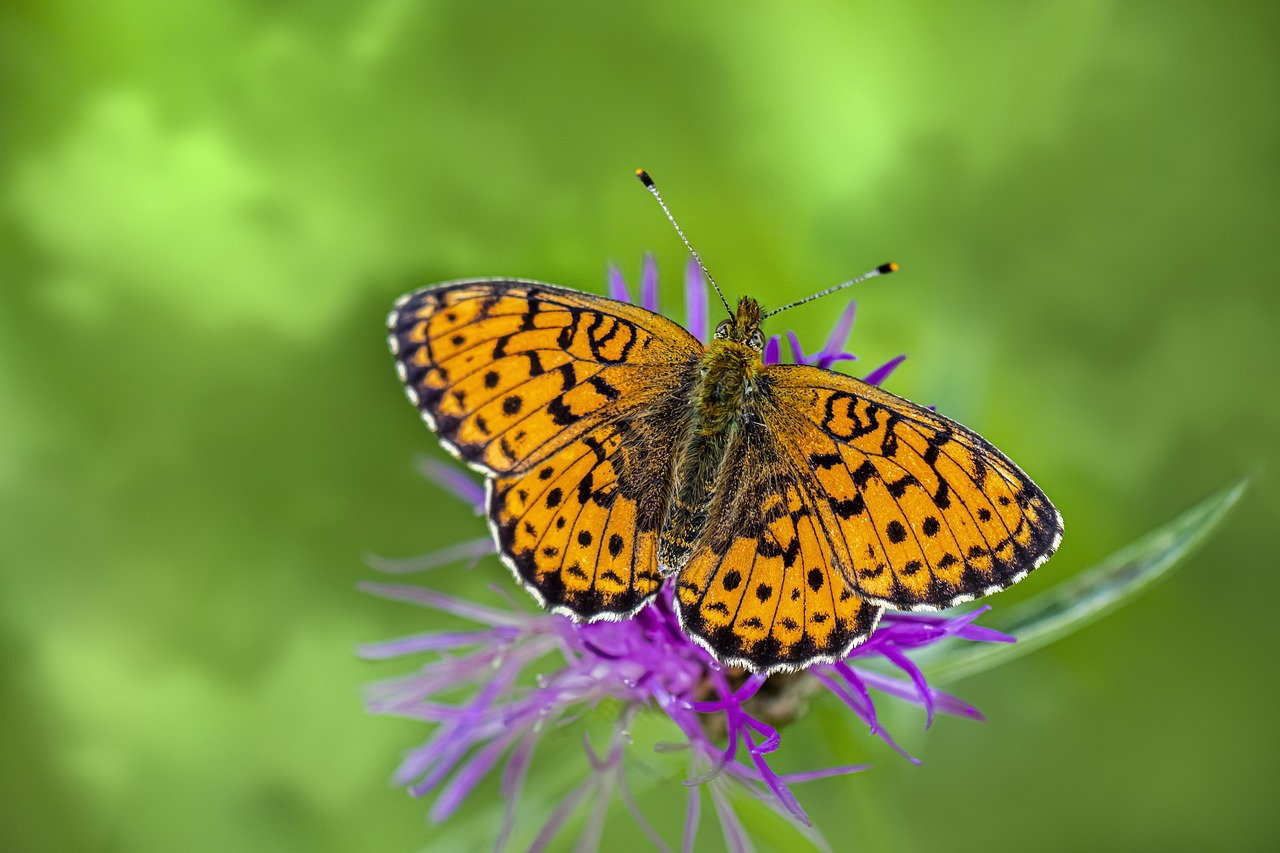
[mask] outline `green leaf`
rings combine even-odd
[[[1132,599],[1188,558],[1223,520],[1244,493],[1248,482],[1247,478],[1211,496],[1177,518],[1107,557],[1095,567],[1007,610],[991,627],[1017,637],[1016,644],[954,643],[938,648],[936,653],[921,655],[918,661],[931,682],[953,681],[1007,662],[1076,631]]]

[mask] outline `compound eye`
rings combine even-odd
[[[750,347],[758,351],[762,351],[765,345],[763,333],[757,329],[750,336],[748,343]]]
[[[731,321],[725,320],[718,324],[715,330],[714,337],[721,340],[728,338],[732,325]]]

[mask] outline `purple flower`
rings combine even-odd
[[[985,607],[957,616],[885,613],[874,633],[842,661],[769,677],[723,666],[680,631],[669,584],[650,605],[626,621],[578,624],[561,615],[527,612],[509,598],[510,607],[489,607],[418,586],[365,582],[364,591],[463,619],[472,626],[463,630],[427,632],[360,648],[361,656],[371,659],[430,654],[418,672],[369,686],[365,700],[369,711],[424,721],[434,726],[427,740],[408,754],[393,778],[416,796],[436,795],[429,814],[434,822],[447,821],[485,778],[498,773],[505,812],[494,845],[502,850],[513,832],[526,780],[540,742],[598,705],[618,710],[606,745],[597,751],[583,735],[589,772],[544,819],[530,849],[545,849],[574,814],[584,814],[578,849],[596,848],[611,803],[617,797],[659,850],[672,850],[641,812],[625,773],[632,724],[641,714],[662,714],[682,739],[661,749],[687,752],[687,801],[680,850],[692,850],[706,795],[729,850],[753,849],[729,796],[744,791],[790,821],[822,848],[828,848],[790,788],[795,783],[866,769],[864,765],[829,767],[785,775],[772,769],[769,758],[781,748],[780,727],[801,712],[808,696],[824,690],[838,699],[877,736],[914,762],[879,723],[873,692],[893,696],[924,708],[927,727],[936,713],[983,719],[975,707],[930,687],[909,653],[949,638],[987,642],[1012,642],[1012,637],[972,624]],[[478,538],[412,561],[375,560],[375,567],[392,572],[415,571],[494,552],[492,541]],[[844,350],[855,314],[852,302],[822,349],[807,357],[793,334],[788,335],[795,360],[824,366],[855,358]],[[701,270],[691,262],[686,273],[687,323],[692,332],[707,341],[708,295]],[[456,468],[429,461],[423,473],[480,510],[483,491]],[[657,270],[651,258],[645,258],[640,304],[657,311]],[[609,295],[629,300],[625,279],[617,269],[609,270]],[[867,381],[882,382],[904,357],[900,356],[868,375]],[[778,362],[780,337],[767,342],[766,362]]]

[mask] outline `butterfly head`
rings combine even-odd
[[[758,302],[750,297],[742,297],[739,302],[736,314],[721,322],[716,328],[714,336],[716,340],[725,340],[746,345],[758,352],[763,352],[764,340],[760,327],[762,319],[762,313]]]

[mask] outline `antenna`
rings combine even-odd
[[[664,212],[691,254],[710,282],[731,317],[733,317],[734,313],[719,287],[698,254],[692,246],[662,198],[652,179],[644,169],[636,169],[636,175],[642,183],[656,199]]]
[[[772,316],[781,312],[804,304],[861,282],[867,279],[892,273],[899,270],[898,264],[891,262],[882,265],[855,278],[768,312],[763,315],[762,319]]]

